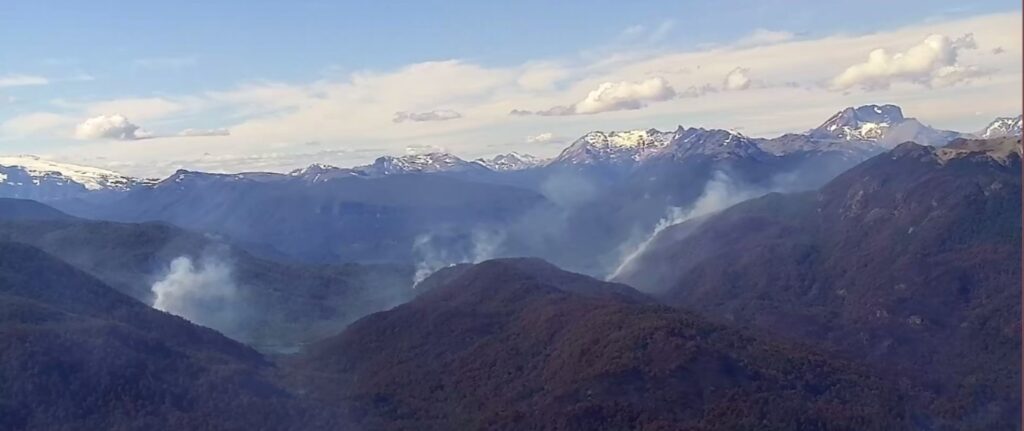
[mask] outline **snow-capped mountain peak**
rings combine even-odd
[[[491,158],[480,158],[473,161],[486,167],[491,170],[499,172],[513,171],[527,169],[540,166],[546,162],[545,160],[532,155],[515,152],[511,152],[506,154],[499,154]]]
[[[304,176],[321,172],[335,170],[340,168],[332,165],[321,163],[314,163],[306,167],[293,170],[289,172],[289,175],[294,176]]]
[[[819,138],[832,138],[846,140],[876,141],[881,138],[889,128],[899,124],[905,120],[901,108],[895,105],[885,104],[887,105],[866,105],[858,107],[848,107],[836,113],[817,128],[809,132],[813,136]]]
[[[384,156],[377,158],[372,164],[352,168],[354,170],[369,176],[379,176],[412,173],[426,173],[473,170],[486,168],[476,163],[467,161],[448,153],[436,152],[414,154],[402,156]]]
[[[105,169],[74,164],[50,161],[31,155],[20,155],[18,156],[0,156],[0,182],[10,182],[17,176],[28,178],[35,185],[39,185],[44,182],[50,182],[54,184],[79,184],[87,191],[110,190],[124,191],[138,184],[152,183],[152,181],[133,178]]]
[[[698,155],[716,158],[758,156],[767,156],[762,149],[751,139],[736,131],[718,129],[686,128],[680,127],[676,132],[674,138],[666,152],[677,158]]]
[[[321,163],[315,163],[306,167],[293,170],[288,173],[289,177],[300,178],[313,183],[318,183],[338,178],[356,176],[362,176],[363,174],[351,168],[343,168],[332,165]]]
[[[1012,136],[1021,136],[1022,132],[1022,116],[1018,115],[1017,117],[998,117],[986,127],[983,131],[979,133],[980,137],[988,139]]]
[[[632,148],[639,149],[664,147],[668,143],[671,133],[662,132],[652,128],[653,129],[642,129],[634,130],[605,132],[597,131],[591,132],[583,136],[581,140],[595,147],[612,148]]]
[[[672,140],[674,132],[662,132],[656,129],[638,129],[636,130],[604,132],[600,131],[589,132],[574,142],[561,153],[552,163],[557,164],[582,165],[607,162],[618,163],[633,163],[645,158],[666,147]]]

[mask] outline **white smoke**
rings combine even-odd
[[[451,235],[436,233],[423,234],[416,237],[413,244],[413,255],[416,263],[413,283],[414,287],[430,275],[440,269],[462,263],[478,263],[496,257],[507,235],[505,230],[481,228],[472,229],[467,239],[458,235]]]
[[[638,241],[635,239],[628,241],[622,249],[624,252],[619,264],[606,279],[615,279],[631,267],[637,257],[641,256],[647,249],[660,232],[671,226],[696,218],[717,212],[743,201],[761,195],[765,190],[756,190],[743,187],[721,171],[716,171],[697,200],[685,210],[679,207],[669,207],[666,216],[659,221],[651,232]]]
[[[238,335],[240,311],[238,296],[238,289],[233,278],[231,267],[221,260],[210,257],[204,257],[197,266],[190,257],[182,256],[172,260],[165,275],[151,286],[155,298],[153,304],[154,308],[182,317],[194,323],[212,328],[232,337]]]

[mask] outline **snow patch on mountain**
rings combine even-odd
[[[900,107],[893,105],[866,105],[858,107],[848,107],[836,113],[817,128],[811,131],[810,135],[819,138],[831,138],[843,140],[876,141],[882,138],[887,130],[894,125],[902,123],[905,119]]]
[[[558,156],[551,164],[577,165],[642,163],[648,160],[669,157],[679,159],[694,156],[702,156],[720,159],[733,157],[768,156],[754,141],[738,132],[718,129],[688,128],[680,127],[673,132],[663,132],[653,129],[618,132],[591,132],[580,138]]]
[[[372,164],[352,168],[354,170],[369,176],[380,176],[398,174],[448,172],[477,170],[486,168],[476,163],[469,162],[451,154],[439,152],[432,152],[421,154],[414,154],[402,156],[385,156],[377,158]]]
[[[493,171],[500,172],[514,171],[533,168],[543,165],[548,161],[532,155],[515,152],[497,155],[491,158],[480,158],[473,161]]]
[[[89,191],[108,190],[125,191],[138,184],[153,184],[152,180],[137,179],[104,169],[68,163],[54,162],[30,155],[22,155],[18,156],[0,156],[0,167],[19,170],[31,177],[34,186],[46,181],[57,183],[64,183],[71,182],[79,184]],[[5,182],[9,177],[9,173],[4,175],[0,181]]]
[[[561,153],[552,163],[557,164],[584,165],[608,162],[636,162],[656,153],[669,145],[675,135],[673,132],[662,132],[656,129],[617,131],[608,132],[598,131],[590,132],[578,139]]]
[[[1022,115],[1015,117],[998,117],[986,127],[983,131],[979,133],[980,137],[985,139],[1005,137],[1021,136],[1022,132]]]

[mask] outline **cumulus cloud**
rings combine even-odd
[[[431,110],[433,111],[419,112],[413,112],[401,111],[394,114],[392,122],[397,123],[401,123],[409,121],[416,122],[423,122],[444,121],[462,118],[462,114],[452,110]]]
[[[135,140],[175,137],[197,137],[230,136],[230,130],[222,128],[208,129],[200,129],[188,128],[176,133],[168,135],[156,135],[143,129],[123,115],[119,114],[105,114],[87,119],[76,126],[74,136],[78,139],[88,140],[101,139],[130,141]]]
[[[751,80],[747,74],[750,69],[739,67],[737,67],[730,71],[725,77],[723,83],[723,89],[727,91],[733,91],[744,90],[750,87],[751,83]]]
[[[589,92],[584,99],[572,105],[564,106],[557,106],[544,110],[533,112],[517,109],[511,111],[509,115],[526,115],[530,114],[544,116],[582,115],[624,110],[634,110],[646,107],[648,103],[669,100],[676,97],[677,93],[665,78],[655,77],[641,81],[633,82],[628,81],[612,82],[604,82],[595,89]]]
[[[831,87],[836,90],[847,90],[858,86],[867,90],[886,89],[894,82],[903,81],[914,82],[932,87],[942,87],[964,81],[979,74],[979,70],[975,67],[960,65],[958,59],[960,51],[978,48],[971,33],[955,39],[939,34],[932,34],[919,43],[902,52],[891,53],[883,48],[876,49],[870,52],[866,61],[851,66],[832,79]]]
[[[45,77],[29,75],[5,75],[0,77],[0,88],[26,86],[45,85],[49,83],[49,80]]]
[[[79,139],[103,139],[126,140],[135,140],[151,138],[152,134],[142,129],[137,125],[129,121],[125,116],[118,114],[111,115],[102,115],[90,118],[77,125],[75,132],[75,137]]]

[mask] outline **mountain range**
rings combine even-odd
[[[979,133],[961,133],[934,129],[913,118],[904,117],[901,109],[894,105],[867,105],[842,109],[817,127],[805,133],[784,135],[777,138],[748,138],[737,132],[683,127],[671,132],[662,132],[655,129],[587,133],[572,143],[556,157],[549,160],[514,152],[468,161],[451,154],[438,152],[400,156],[382,156],[369,165],[344,168],[323,164],[316,164],[289,172],[288,176],[314,181],[347,176],[368,177],[418,173],[503,172],[563,165],[630,164],[660,157],[678,157],[696,153],[719,157],[756,155],[758,149],[777,155],[807,151],[854,151],[875,153],[903,142],[912,141],[927,145],[942,145],[956,137],[994,138],[1021,135],[1021,117],[999,117]],[[87,192],[106,191],[121,191],[154,186],[159,180],[128,177],[108,170],[45,160],[35,156],[0,156],[0,196],[56,200]],[[283,180],[285,175],[264,174]]]
[[[443,152],[380,158],[369,165],[345,168],[316,164],[287,173],[212,173],[181,170],[162,180],[143,180],[28,156],[1,159],[0,234],[0,430],[158,429],[561,430],[621,429],[666,430],[983,430],[1021,429],[1021,118],[1000,118],[978,134],[934,130],[889,104],[842,109],[814,130],[769,139],[699,127],[587,133],[549,161],[515,153],[470,162]]]
[[[937,389],[938,394],[955,399],[973,399],[972,405],[941,405],[939,415],[963,420],[966,414],[981,429],[1008,429],[1019,423],[1020,410],[1021,142],[1019,137],[980,141],[960,139],[940,149],[906,142],[849,170],[816,191],[794,194],[772,194],[737,205],[714,216],[691,220],[660,232],[645,251],[615,280],[637,286],[671,304],[725,321],[778,334],[794,340],[832,348],[855,360],[876,364],[892,373]]]
[[[955,133],[935,130],[907,117],[894,105],[867,106],[842,110],[820,126],[804,134],[791,134],[771,139],[751,138],[734,131],[681,127],[668,133],[653,129],[618,132],[590,132],[569,145],[561,154],[548,161],[514,153],[469,162],[444,152],[380,158],[370,165],[345,168],[316,164],[287,173],[218,174],[181,170],[161,181],[120,179],[101,189],[50,185],[47,180],[0,185],[0,195],[35,198],[79,217],[130,222],[162,221],[189,229],[223,235],[253,252],[321,262],[402,262],[426,266],[497,256],[539,256],[571,269],[602,277],[618,265],[624,252],[667,217],[665,208],[688,208],[720,182],[749,194],[816,188],[855,164],[889,147],[892,136],[912,129],[915,137],[928,136],[931,141],[951,138]],[[49,176],[74,182],[74,173],[56,164]]]

